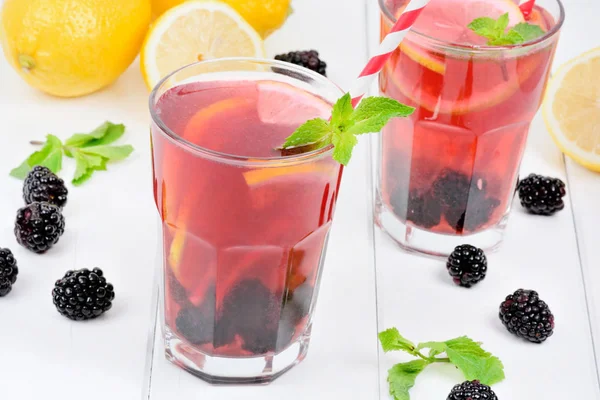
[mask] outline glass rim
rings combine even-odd
[[[344,92],[338,85],[326,77],[306,68],[282,61],[249,57],[227,57],[196,62],[177,69],[160,80],[153,89],[149,97],[149,107],[152,120],[165,135],[186,149],[193,151],[207,157],[230,163],[246,165],[253,164],[267,165],[296,164],[307,162],[332,152],[334,146],[331,144],[325,147],[308,152],[295,155],[268,157],[254,157],[232,154],[209,149],[189,141],[169,128],[156,112],[156,104],[159,98],[159,92],[168,80],[179,73],[190,68],[200,65],[227,63],[244,63],[259,64],[283,69],[312,79],[340,92],[341,97]],[[200,73],[195,76],[204,75]]]
[[[553,0],[558,4],[560,13],[557,23],[548,31],[542,36],[530,41],[521,44],[497,46],[489,46],[485,45],[477,46],[462,45],[457,43],[440,39],[420,32],[411,28],[410,33],[414,34],[421,38],[425,39],[438,46],[450,49],[454,51],[471,53],[500,51],[505,50],[512,50],[526,48],[541,43],[554,36],[560,31],[565,19],[565,10],[561,0]],[[387,20],[393,24],[397,22],[397,19],[386,5],[384,0],[378,0],[381,13],[384,15]]]

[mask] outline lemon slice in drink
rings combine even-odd
[[[561,151],[586,168],[600,172],[600,81],[598,77],[600,73],[600,47],[581,55],[560,67],[550,82],[543,108],[543,114],[546,125],[552,137]]]
[[[215,58],[230,57],[254,57],[263,58],[265,54],[262,40],[258,33],[232,8],[226,4],[215,1],[188,1],[164,13],[154,24],[148,33],[141,54],[141,67],[145,82],[149,88],[154,87],[164,76],[181,67],[198,61]]]

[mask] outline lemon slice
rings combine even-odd
[[[600,79],[600,47],[579,56],[560,67],[550,82],[543,108],[543,114],[546,125],[552,137],[561,151],[586,168],[600,172]]]
[[[152,89],[164,76],[181,67],[198,61],[215,58],[230,57],[251,57],[264,58],[265,54],[262,40],[257,32],[231,7],[223,3],[214,1],[188,1],[164,13],[154,24],[149,31],[141,52],[141,67],[143,76],[148,87]]]
[[[332,165],[314,164],[302,164],[284,167],[257,169],[248,171],[243,173],[244,178],[249,187],[256,187],[266,183],[272,183],[279,178],[282,178],[284,181],[289,180],[296,176],[304,176],[308,174],[330,174],[336,166]]]

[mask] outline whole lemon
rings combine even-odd
[[[283,25],[288,16],[291,12],[291,0],[220,0],[229,5],[233,8],[264,38]],[[169,9],[187,0],[152,0],[153,14],[157,17]]]
[[[151,7],[150,0],[5,0],[0,17],[0,38],[5,56],[13,67],[28,84],[52,95],[63,97],[74,97],[89,94],[110,84],[122,74],[137,56],[151,19]]]

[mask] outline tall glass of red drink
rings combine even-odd
[[[433,255],[447,255],[457,246],[466,242],[488,250],[497,247],[501,242],[518,177],[518,171],[531,122],[542,101],[564,15],[563,7],[558,0],[538,0],[531,14],[524,15],[514,0],[431,0],[401,44],[392,55],[380,77],[381,93],[417,109],[410,117],[392,120],[383,130],[377,149],[378,155],[376,221],[403,248]],[[509,14],[509,28],[519,23],[537,24],[545,32],[543,36],[522,44],[507,46],[488,46],[486,38],[477,35],[468,28],[469,22],[480,17],[498,18],[504,14]],[[380,0],[383,37],[388,33],[399,14],[407,7],[409,0]]]
[[[344,93],[326,78],[305,69],[281,62],[246,59],[225,59],[197,63],[175,72],[157,85],[149,99],[153,123],[151,128],[155,199],[162,225],[164,286],[164,336],[167,359],[210,383],[268,383],[301,361],[306,355],[325,253],[343,169],[331,156],[332,147],[299,154],[284,154],[277,149],[298,126],[312,118],[330,118],[332,103]]]

